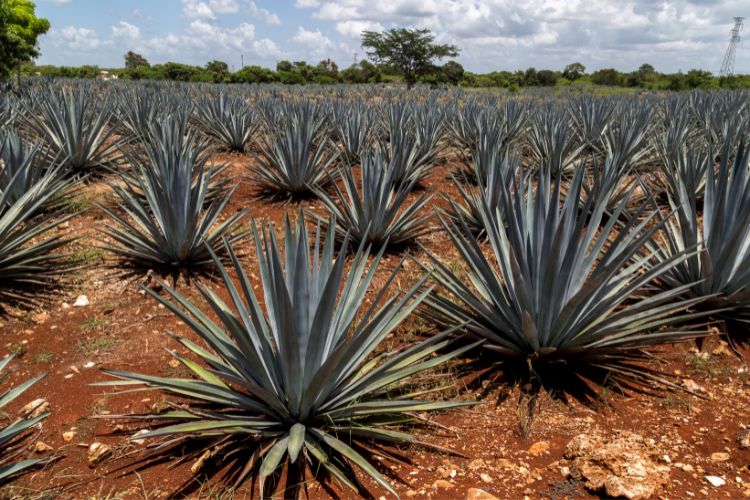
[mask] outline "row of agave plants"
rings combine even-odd
[[[262,489],[286,467],[289,486],[306,474],[333,478],[360,492],[357,468],[390,491],[394,489],[370,457],[404,444],[440,449],[408,431],[426,421],[423,413],[467,404],[425,397],[414,376],[472,351],[495,367],[485,373],[511,373],[524,384],[554,384],[573,379],[667,386],[674,384],[643,359],[646,347],[703,337],[708,317],[742,323],[750,317],[750,162],[747,93],[673,95],[634,99],[574,97],[536,101],[439,92],[410,95],[411,101],[369,88],[318,95],[314,91],[282,92],[277,88],[120,85],[92,88],[80,82],[59,87],[39,82],[29,94],[9,98],[0,105],[0,275],[3,300],[23,300],[76,266],[60,250],[68,241],[53,230],[70,217],[67,203],[78,184],[100,174],[113,186],[115,202],[100,207],[112,223],[101,228],[103,245],[127,265],[166,271],[218,270],[229,305],[207,284],[195,284],[212,315],[164,283],[164,295],[146,290],[195,331],[204,344],[175,338],[194,358],[172,355],[195,376],[181,379],[108,371],[116,379],[101,385],[160,390],[182,399],[164,414],[127,416],[149,424],[153,455],[166,456],[187,446],[186,459],[213,460],[227,467],[230,485],[257,479]],[[415,190],[447,156],[457,165],[452,173],[461,197],[433,216],[460,256],[462,270],[423,249],[425,275],[407,291],[391,293],[399,268],[377,290],[371,285],[383,255],[415,241],[431,227],[430,196]],[[284,222],[282,243],[272,225],[252,221],[249,232],[242,229],[247,213],[224,214],[235,186],[210,158],[215,147],[250,153],[255,160],[248,174],[262,195],[274,197],[319,197],[329,214],[305,213]],[[17,461],[20,438],[44,416],[28,416],[0,430],[0,445],[13,441],[13,456],[0,455],[0,481],[35,463]],[[383,340],[415,313],[429,320],[441,332],[392,352],[382,351]],[[236,250],[239,240],[253,239],[263,295],[258,297]],[[30,386],[33,380],[0,395],[0,409]],[[318,227],[310,236],[307,221]]]

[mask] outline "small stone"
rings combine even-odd
[[[64,441],[66,442],[70,442],[75,438],[77,434],[76,431],[72,431],[63,432],[62,435]]]
[[[680,469],[685,472],[687,473],[691,473],[694,472],[694,468],[692,465],[688,464],[681,464]]]
[[[682,384],[685,389],[691,392],[697,393],[700,392],[705,392],[705,389],[701,386],[691,379],[683,379]]]
[[[49,319],[49,314],[45,312],[41,312],[32,316],[32,321],[37,324],[42,324],[48,321]]]
[[[455,487],[454,484],[448,481],[444,480],[438,480],[433,483],[433,488],[440,489],[451,489]]]
[[[499,498],[481,489],[475,488],[468,488],[466,496],[466,500],[499,500]]]
[[[738,446],[742,449],[746,449],[750,448],[750,430],[745,429],[740,432],[737,437]]]
[[[475,470],[479,469],[487,467],[486,466],[486,464],[484,460],[480,459],[474,459],[468,464],[468,468],[471,470]]]
[[[729,460],[730,456],[730,454],[726,452],[716,452],[711,454],[711,460],[715,462],[723,462]]]
[[[180,366],[180,362],[179,361],[175,359],[171,359],[168,363],[169,366],[173,368],[176,368]]]
[[[85,307],[87,306],[91,303],[86,295],[79,295],[73,305],[73,307]]]
[[[481,473],[483,474],[480,474],[480,479],[485,483],[492,483],[493,481],[492,477],[485,473]]]
[[[53,450],[53,447],[41,441],[37,441],[33,447],[33,451],[37,452],[38,453],[44,453]]]
[[[708,475],[710,476],[705,476],[706,480],[713,486],[715,487],[719,487],[723,486],[727,483],[726,482],[722,477],[716,476],[712,476]]]
[[[548,450],[550,446],[549,442],[545,441],[535,442],[528,450],[528,453],[533,456],[540,456]]]
[[[89,467],[92,468],[96,467],[112,455],[112,449],[107,445],[103,443],[98,442],[94,442],[89,446],[87,458]]]
[[[71,365],[70,368],[74,373],[79,374],[80,372],[80,371],[75,365]]]
[[[410,498],[416,496],[418,493],[415,491],[410,489],[406,491],[405,496]]]
[[[48,400],[41,398],[39,398],[27,404],[20,410],[19,414],[23,416],[28,416],[34,418],[39,416],[48,411],[50,406]]]
[[[90,361],[86,363],[83,366],[84,369],[88,369],[92,368],[97,364],[94,362]]]

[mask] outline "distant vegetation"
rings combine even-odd
[[[457,61],[448,61],[441,65],[435,63],[447,57],[456,57],[461,50],[452,45],[433,44],[434,35],[428,30],[394,28],[383,32],[362,32],[362,44],[370,60],[362,60],[342,70],[332,59],[325,59],[314,65],[304,61],[279,61],[274,69],[254,65],[246,66],[236,70],[223,61],[213,60],[202,67],[174,62],[152,65],[144,56],[131,51],[124,55],[124,68],[101,68],[92,64],[77,67],[65,66],[36,65],[32,59],[39,54],[36,50],[12,57],[5,65],[6,70],[22,61],[21,73],[26,76],[81,78],[95,78],[105,76],[133,80],[145,80],[220,83],[342,84],[402,82],[410,86],[417,83],[435,86],[456,86],[480,88],[502,88],[512,91],[527,87],[603,86],[635,89],[678,90],[721,88],[750,88],[750,75],[740,75],[717,77],[707,70],[697,69],[670,74],[657,71],[652,65],[645,63],[632,72],[622,72],[612,68],[606,68],[587,73],[585,65],[573,61],[561,71],[531,67],[525,70],[474,73],[467,71]],[[33,3],[13,0],[33,9]],[[29,43],[36,44],[35,36],[29,36]],[[9,74],[0,70],[0,78]]]

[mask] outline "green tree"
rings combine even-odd
[[[228,64],[222,61],[214,60],[209,62],[206,66],[206,70],[212,75],[214,83],[224,83],[229,79],[230,73],[229,69]]]
[[[616,70],[612,68],[605,68],[592,73],[591,78],[592,83],[599,85],[613,86],[617,86],[621,85],[623,81],[621,73]]]
[[[150,67],[149,63],[145,57],[132,51],[128,51],[124,56],[125,64],[125,69],[133,69],[141,67]]]
[[[442,66],[441,71],[446,81],[453,85],[457,85],[460,83],[464,76],[465,71],[463,67],[460,63],[453,61],[448,61]]]
[[[50,27],[49,20],[42,18],[37,18],[35,14],[35,3],[29,0],[0,0],[0,78],[6,78],[15,66],[17,70],[19,87],[21,74],[21,65],[32,60],[40,55],[38,48],[38,37],[47,32]]]
[[[428,29],[414,29],[394,28],[384,32],[364,31],[362,35],[362,45],[367,51],[368,56],[377,63],[386,64],[399,70],[403,76],[408,88],[412,87],[419,77],[430,73],[434,68],[433,61],[448,57],[454,57],[458,55],[459,49],[453,45],[442,45],[434,43],[434,36]]]
[[[582,63],[578,62],[573,62],[575,63],[568,64],[565,68],[562,75],[566,80],[574,81],[582,77],[585,73],[585,67]]]
[[[559,73],[551,70],[540,70],[537,74],[537,84],[541,86],[555,86],[557,82],[559,77]]]
[[[276,67],[276,71],[279,72],[290,72],[292,71],[294,67],[292,63],[290,61],[286,60],[282,60],[277,63]]]

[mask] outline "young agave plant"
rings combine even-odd
[[[118,153],[122,140],[113,140],[113,135],[118,128],[114,119],[114,108],[106,103],[99,103],[89,89],[82,87],[75,90],[51,90],[41,93],[41,98],[36,101],[36,108],[28,110],[30,126],[43,142],[49,144],[53,155],[62,159],[67,169],[75,176],[89,174],[99,167],[115,163],[123,157]]]
[[[30,416],[37,409],[33,409],[29,414],[23,415],[4,426],[0,425],[0,485],[29,469],[46,461],[45,459],[35,459],[17,460],[25,454],[28,434],[31,429],[50,415],[46,412],[34,417]],[[42,375],[22,383],[11,389],[0,391],[0,411],[14,401],[32,386],[41,380],[46,375]],[[2,373],[13,359],[13,355],[4,359],[0,359],[0,384],[6,381],[8,375]]]
[[[624,224],[615,222],[625,208],[626,198],[604,225],[599,225],[607,205],[602,201],[583,200],[583,171],[576,171],[566,198],[561,202],[562,181],[559,175],[552,179],[551,169],[543,168],[534,176],[521,176],[522,182],[515,181],[513,192],[501,191],[504,214],[502,218],[483,204],[481,215],[491,249],[488,258],[461,217],[457,222],[443,220],[444,226],[467,267],[465,280],[433,256],[435,280],[446,291],[429,297],[427,314],[439,324],[464,327],[469,334],[485,341],[484,347],[510,363],[518,363],[514,372],[543,384],[559,384],[561,372],[577,377],[594,375],[656,383],[662,379],[647,367],[632,363],[648,346],[693,338],[696,332],[656,330],[694,317],[685,310],[702,299],[679,299],[689,285],[645,298],[638,295],[642,288],[686,259],[687,251],[654,266],[638,253],[663,224],[658,221],[658,213],[639,213]]]
[[[709,307],[723,310],[721,316],[735,320],[750,321],[750,149],[741,143],[734,155],[731,146],[732,140],[727,140],[722,151],[719,169],[715,173],[711,154],[705,155],[692,150],[688,161],[690,165],[698,165],[702,162],[706,177],[702,221],[699,217],[699,194],[695,187],[685,182],[678,182],[675,186],[677,194],[675,201],[670,196],[670,203],[677,214],[676,220],[668,224],[662,246],[654,245],[659,260],[669,260],[684,249],[696,246],[701,251],[671,268],[660,280],[665,288],[683,290],[688,287],[686,296],[710,298]]]
[[[154,448],[157,453],[169,453],[167,446],[200,445],[183,459],[194,459],[205,453],[224,460],[222,467],[229,466],[227,478],[237,486],[248,478],[259,479],[262,497],[266,479],[288,464],[288,487],[303,483],[306,469],[319,478],[331,475],[357,492],[361,488],[353,469],[359,469],[393,493],[393,488],[367,457],[373,450],[392,444],[430,445],[420,442],[404,428],[415,421],[414,412],[451,408],[459,404],[412,399],[403,389],[416,374],[439,365],[465,351],[443,352],[449,343],[445,333],[406,348],[372,356],[380,344],[423,300],[429,291],[419,292],[423,281],[400,296],[386,297],[396,274],[387,281],[370,306],[363,304],[383,252],[375,255],[368,270],[369,251],[361,247],[353,257],[350,270],[346,271],[345,247],[335,256],[335,221],[329,223],[324,242],[319,228],[311,254],[305,221],[301,215],[294,226],[286,219],[284,258],[280,251],[273,227],[254,228],[264,308],[255,294],[253,285],[231,248],[227,247],[238,281],[238,286],[220,262],[216,261],[233,308],[224,303],[217,293],[198,283],[204,299],[217,315],[218,323],[170,287],[164,288],[172,300],[150,293],[182,320],[206,343],[204,348],[185,338],[176,340],[200,359],[201,364],[173,352],[174,357],[195,374],[193,379],[177,379],[115,371],[106,371],[123,381],[104,382],[99,385],[153,388],[193,400],[164,414],[140,416],[161,425],[138,439],[162,438],[168,444]]]
[[[43,288],[52,285],[70,266],[66,264],[67,256],[56,251],[70,241],[59,235],[45,237],[54,229],[71,218],[73,214],[62,216],[55,211],[41,211],[42,207],[49,206],[51,200],[59,199],[69,187],[69,183],[60,182],[58,173],[53,171],[45,175],[25,191],[16,201],[12,201],[14,189],[0,190],[0,298],[23,302],[28,298],[32,290],[38,294],[43,292]],[[11,179],[11,187],[15,184],[15,180]]]
[[[258,130],[259,120],[243,97],[229,96],[224,92],[220,92],[217,96],[199,100],[195,108],[198,122],[203,131],[219,146],[228,150],[243,153],[250,142],[254,133]]]
[[[576,161],[583,147],[579,145],[576,137],[571,131],[571,119],[563,109],[552,105],[546,105],[533,116],[527,139],[531,154],[536,164],[541,165],[553,165],[558,166],[566,173],[576,169]]]
[[[320,108],[309,103],[295,107],[282,116],[274,118],[277,122],[270,132],[270,137],[258,145],[259,154],[253,153],[257,161],[251,170],[261,190],[276,196],[299,197],[310,196],[329,179],[329,167],[338,157],[338,153],[328,135],[325,115],[321,112]]]
[[[410,203],[406,201],[413,188],[416,181],[405,184],[398,182],[395,169],[391,168],[382,151],[378,149],[363,156],[360,169],[361,181],[359,186],[351,168],[345,167],[341,168],[341,175],[344,181],[345,194],[334,184],[335,197],[321,190],[318,195],[328,210],[341,225],[337,225],[339,238],[349,237],[357,244],[366,244],[378,249],[386,245],[392,248],[412,243],[429,229],[427,223],[431,216],[418,215],[432,197],[425,192]],[[320,221],[325,222],[324,218],[317,216]]]
[[[359,162],[360,154],[366,146],[375,123],[374,114],[361,99],[353,101],[343,100],[336,101],[332,106],[332,123],[335,140],[339,142],[343,150],[343,155],[347,162],[352,163]]]
[[[150,140],[144,143],[144,156],[130,156],[130,163],[138,175],[123,175],[124,186],[113,186],[119,198],[118,206],[128,215],[123,216],[105,207],[101,207],[117,225],[100,230],[115,241],[104,247],[136,266],[155,267],[179,272],[208,266],[212,263],[211,250],[220,248],[221,240],[225,238],[232,242],[244,237],[248,234],[237,230],[244,211],[235,214],[220,222],[220,218],[234,190],[227,190],[215,194],[212,200],[206,201],[210,191],[213,166],[209,166],[205,143],[198,142],[192,132],[185,131],[185,120],[171,116],[151,127]]]
[[[497,149],[488,149],[479,154],[475,153],[473,165],[475,179],[480,179],[475,187],[470,186],[465,176],[463,183],[456,182],[463,204],[447,198],[450,208],[445,215],[457,222],[462,221],[470,231],[472,235],[479,236],[485,233],[484,221],[481,213],[485,209],[491,213],[499,212],[501,219],[504,208],[501,193],[509,191],[519,169],[520,161],[519,157],[515,155],[509,158],[508,151],[501,151]]]

